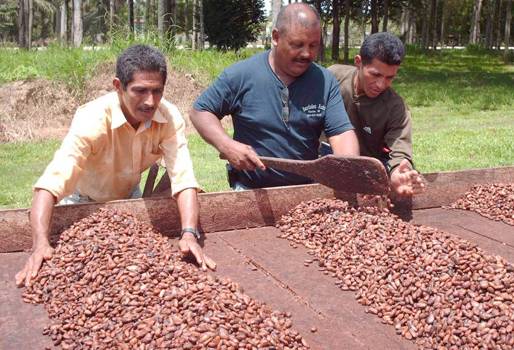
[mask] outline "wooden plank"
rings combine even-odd
[[[446,232],[451,233],[476,244],[485,251],[492,255],[500,255],[512,263],[514,263],[514,245],[512,245],[514,234],[514,227],[501,222],[496,222],[480,216],[475,213],[458,210],[436,208],[431,209],[417,210],[413,211],[412,223],[434,227]]]
[[[245,257],[227,245],[221,237],[226,233],[216,233],[209,236],[205,248],[206,253],[218,263],[217,274],[230,278],[240,284],[248,295],[269,305],[274,309],[292,313],[293,327],[299,331],[313,349],[334,349],[338,348],[351,349],[364,349],[362,341],[349,331],[345,329],[345,325],[339,323],[333,318],[322,317],[317,311],[311,308],[300,300],[265,271],[255,268],[251,269]],[[319,330],[314,334],[310,331],[313,326]],[[258,229],[250,229],[251,232]],[[241,231],[232,231],[237,233]]]
[[[318,184],[260,189],[250,191],[209,193],[199,195],[201,208],[200,223],[205,232],[225,231],[244,228],[274,225],[277,219],[299,203],[316,198],[329,198],[335,195],[332,190]],[[468,170],[464,171],[427,174],[428,188],[426,193],[418,196],[409,202],[395,202],[395,210],[403,217],[409,219],[412,215],[412,210],[448,205],[468,190],[476,183],[509,182],[514,178],[514,166],[501,168]],[[126,200],[103,203],[91,203],[56,207],[51,232],[52,237],[73,223],[103,207],[114,208],[130,212],[140,219],[153,224],[157,229],[166,234],[173,234],[179,230],[179,217],[175,201],[168,197],[153,197],[137,200]],[[31,248],[31,236],[27,209],[17,209],[15,210],[0,210],[0,252],[18,251]],[[355,194],[337,192],[337,197],[344,200],[355,201]]]
[[[218,264],[218,271],[222,274],[230,277],[244,287],[246,293],[279,309],[293,313],[294,327],[298,329],[314,349],[416,349],[415,344],[395,334],[394,326],[382,324],[377,316],[365,313],[365,308],[356,301],[355,292],[343,291],[335,286],[333,278],[325,275],[314,266],[305,267],[302,262],[310,257],[304,247],[291,248],[287,240],[276,238],[280,231],[272,226],[254,229],[216,233],[210,236],[225,242],[225,244],[206,242],[205,250]],[[315,334],[309,332],[313,326],[319,330]],[[256,266],[255,271],[250,270],[251,265]],[[235,251],[240,257],[233,258]]]
[[[500,183],[512,183],[514,180],[514,166],[483,169],[473,169],[461,171],[443,172],[423,174],[427,182],[427,191],[420,195],[414,197],[412,201],[412,209],[420,209],[438,207],[451,204],[467,191],[475,184]]]
[[[302,201],[318,198],[334,197],[334,192],[326,187],[318,185],[305,185],[248,191],[209,193],[199,195],[200,209],[200,225],[204,232],[212,232],[273,225],[284,214]],[[54,240],[58,234],[75,222],[89,215],[103,207],[128,211],[139,219],[152,224],[157,229],[161,232],[169,235],[177,233],[180,229],[180,220],[175,200],[169,197],[163,197],[115,201],[104,203],[91,203],[59,206],[55,207],[51,231],[51,239]],[[10,252],[30,249],[32,244],[28,209],[0,210],[0,252]]]
[[[51,324],[43,305],[34,305],[23,302],[21,296],[23,290],[16,288],[14,281],[14,276],[24,265],[28,257],[28,253],[5,253],[0,255],[0,266],[2,266],[0,277],[0,349],[7,350],[30,349],[40,349],[53,348],[53,344],[50,338],[42,335],[44,327]]]

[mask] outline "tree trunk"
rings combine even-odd
[[[318,61],[323,62],[324,62],[325,58],[324,49],[325,49],[324,45],[324,41],[323,24],[321,24],[321,28],[320,43],[318,54]],[[322,10],[321,6],[322,0],[316,0],[315,2],[315,6],[319,14],[323,13],[322,12]]]
[[[432,0],[431,3],[431,45],[434,51],[437,47],[437,0]]]
[[[174,0],[169,0],[169,31],[174,37],[176,32],[177,10],[176,1]]]
[[[115,4],[115,0],[109,0],[109,30],[111,35],[110,35],[111,37],[114,29],[114,22]]]
[[[192,17],[192,31],[191,46],[192,50],[196,50],[198,45],[198,32],[197,25],[198,27],[197,20],[197,16],[198,6],[197,1],[199,0],[193,0]]]
[[[271,10],[272,18],[272,25],[275,26],[277,17],[282,5],[282,1],[280,0],[272,0],[272,6]]]
[[[44,11],[41,8],[39,11],[39,16],[41,20],[41,33],[40,37],[43,43],[44,44],[50,36],[51,34],[51,21],[53,20],[53,16],[51,17],[46,15]]]
[[[132,35],[134,34],[134,4],[133,0],[128,0],[128,18],[129,30]]]
[[[344,61],[347,65],[349,62],[349,32],[350,12],[351,0],[344,0]]]
[[[199,18],[199,24],[200,28],[199,35],[199,49],[203,50],[205,47],[205,39],[204,20],[203,0],[198,0]]]
[[[480,33],[480,14],[481,10],[482,0],[475,0],[471,22],[470,36],[469,43],[472,44],[477,44],[479,43]]]
[[[383,32],[387,32],[388,24],[389,6],[389,0],[384,0],[384,12],[382,30]]]
[[[510,30],[512,18],[512,0],[507,0],[506,3],[506,11],[505,30],[504,41],[505,45],[504,56],[504,60],[507,61],[509,52],[510,36]]]
[[[63,1],[59,9],[59,26],[58,37],[61,44],[62,45],[66,45],[67,41],[67,1]]]
[[[408,41],[410,44],[414,44],[418,35],[416,24],[416,18],[413,14],[412,10],[410,10],[409,13],[408,28],[408,32],[409,34]]]
[[[497,12],[496,31],[496,48],[499,52],[501,45],[501,26],[502,2],[503,1],[499,0],[497,2],[496,14]]]
[[[493,38],[493,25],[495,17],[494,9],[495,7],[495,1],[490,0],[486,4],[486,15],[485,42],[485,46],[488,50],[492,48]]]
[[[428,41],[429,35],[429,20],[430,22],[429,13],[430,13],[427,8],[428,7],[426,1],[423,1],[423,10],[421,15],[422,19],[421,30],[422,28],[421,37],[421,46],[425,49],[427,49],[429,44],[429,39]]]
[[[401,8],[400,25],[400,36],[407,44],[408,38],[408,25],[409,9],[405,6]]]
[[[158,28],[159,36],[161,39],[168,38],[169,22],[169,4],[168,0],[158,0]]]
[[[379,30],[378,11],[378,0],[371,0],[371,33],[377,33]]]
[[[32,33],[33,11],[33,0],[19,0],[18,19],[18,38],[20,48],[30,49],[32,42]]]
[[[444,36],[446,35],[445,33],[446,27],[445,29],[446,17],[446,10],[445,6],[446,0],[441,0],[441,31],[439,34],[439,42],[441,43],[441,47],[443,47],[446,39]]]
[[[82,0],[73,0],[73,13],[72,32],[73,44],[75,47],[79,47],[81,45],[83,37],[83,30],[82,13],[81,9],[82,5]]]
[[[145,31],[149,32],[150,29],[152,24],[151,21],[151,15],[153,10],[152,8],[152,4],[151,0],[146,0],[145,5]]]
[[[190,42],[189,23],[189,17],[188,13],[189,9],[189,2],[190,1],[186,0],[184,2],[184,28],[185,42],[188,43]]]
[[[332,42],[332,51],[331,56],[333,60],[338,61],[339,59],[339,49],[340,27],[340,22],[341,24],[340,15],[340,0],[334,0],[333,3],[332,15],[333,19]]]

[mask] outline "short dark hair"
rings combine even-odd
[[[388,32],[380,32],[372,34],[365,39],[360,49],[360,55],[364,65],[370,64],[374,58],[375,58],[389,65],[400,65],[405,55],[405,49],[403,44],[399,38]]]
[[[133,79],[134,74],[141,71],[148,72],[158,72],[162,75],[163,84],[165,84],[167,75],[167,69],[165,57],[159,50],[151,46],[138,44],[130,47],[121,53],[116,62],[116,76],[120,81],[124,90]]]
[[[303,3],[295,3],[287,5],[281,8],[277,16],[274,27],[281,33],[286,33],[288,29],[290,29],[293,24],[298,24],[306,28],[311,27],[316,25],[320,26],[320,16],[317,10],[313,6]],[[306,13],[311,11],[315,18],[314,22],[311,18],[306,18],[300,15],[302,13]]]

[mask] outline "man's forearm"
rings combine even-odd
[[[214,146],[217,150],[223,153],[225,144],[233,140],[227,135],[227,134],[223,128],[219,119],[213,114],[209,112],[205,111],[200,111],[193,109],[190,113],[190,119],[196,129],[205,141]]]
[[[199,209],[199,204],[197,196],[197,190],[194,188],[189,188],[179,192],[176,196],[177,202],[181,223],[182,228],[197,228],[198,223]]]
[[[33,248],[44,245],[49,245],[49,235],[51,220],[56,199],[51,193],[43,189],[36,189],[34,193],[30,215],[30,220],[33,238]]]
[[[359,146],[357,137],[353,129],[340,134],[328,138],[329,142],[333,151],[333,154],[337,156],[359,156],[360,154]]]

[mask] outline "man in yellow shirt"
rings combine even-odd
[[[162,157],[165,162],[172,187],[172,195],[176,198],[181,220],[182,232],[179,247],[183,254],[192,254],[203,269],[209,268],[214,269],[217,264],[204,254],[197,240],[199,236],[197,229],[199,208],[197,196],[198,184],[195,178],[185,136],[185,123],[177,107],[162,98],[167,74],[165,58],[157,49],[143,45],[136,45],[127,49],[118,57],[113,85],[116,91],[103,96],[78,108],[68,133],[53,159],[35,185],[30,218],[33,237],[33,251],[24,267],[15,277],[17,285],[28,285],[37,274],[43,261],[51,257],[53,250],[49,243],[49,231],[53,208],[56,203],[71,203],[89,201],[107,201],[140,196],[139,185],[142,172]]]

